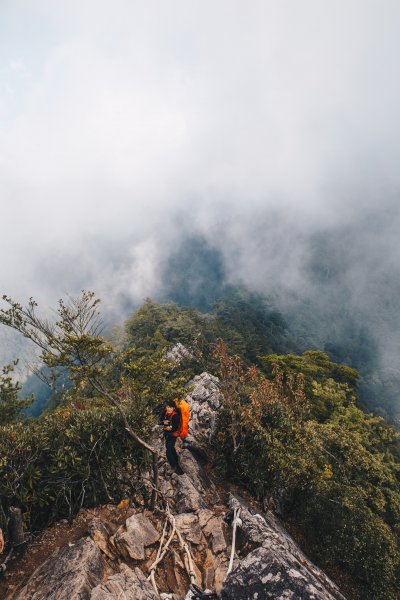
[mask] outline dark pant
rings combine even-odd
[[[176,468],[178,465],[178,456],[175,447],[176,442],[177,438],[173,436],[168,435],[165,439],[166,449],[166,453],[167,459],[172,468]]]

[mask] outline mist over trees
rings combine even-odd
[[[285,335],[271,352],[300,352],[316,349],[326,352],[332,360],[342,362],[359,371],[358,389],[362,404],[386,417],[398,419],[400,390],[400,348],[398,343],[400,328],[400,280],[396,248],[398,218],[396,208],[387,203],[385,212],[364,211],[356,218],[353,210],[346,219],[306,226],[303,221],[296,224],[276,212],[268,217],[265,212],[234,222],[235,215],[204,233],[183,223],[182,232],[161,248],[163,241],[161,237],[157,288],[148,293],[143,283],[143,297],[137,301],[130,296],[128,286],[121,286],[120,273],[116,273],[113,301],[105,310],[111,334],[112,325],[128,317],[147,294],[159,302],[176,302],[178,306],[192,306],[203,312],[219,311],[222,317],[226,303],[237,303],[236,310],[240,310],[239,294],[253,294],[253,325],[251,345],[255,353],[257,336],[263,327],[263,305],[268,306],[268,314],[273,311],[278,328],[284,323]],[[0,331],[0,364],[7,364],[20,357],[19,369],[29,354],[22,341]],[[39,389],[32,376],[26,383],[28,392],[36,394],[37,400],[31,408],[32,414],[39,414],[50,394],[44,386]],[[108,253],[101,255],[105,262],[109,254],[111,263],[124,254],[118,244],[113,257],[113,245],[107,245]],[[147,260],[147,268],[154,268],[154,257]],[[112,276],[107,268],[108,285],[112,286]],[[129,261],[126,254],[123,264],[126,269]],[[246,304],[247,317],[250,309]]]
[[[361,232],[354,224],[314,235],[309,238],[308,260],[303,268],[301,289],[286,289],[275,273],[263,287],[259,281],[252,287],[258,289],[257,309],[260,313],[255,319],[253,337],[261,329],[263,304],[276,313],[276,320],[285,326],[285,342],[280,350],[301,352],[314,349],[324,350],[334,361],[345,363],[360,373],[359,390],[361,403],[383,416],[397,418],[400,412],[400,356],[394,341],[399,330],[400,296],[397,292],[398,282],[395,265],[389,270],[384,256],[379,256],[385,245],[368,249],[369,231]],[[219,245],[212,245],[204,238],[196,237],[183,239],[166,264],[163,276],[163,290],[159,299],[163,301],[172,301],[182,306],[193,306],[203,311],[216,310],[242,293],[248,294],[248,285],[235,285],[241,273],[235,273],[232,265],[228,266]],[[373,221],[372,225],[377,236],[381,223]],[[254,264],[261,265],[263,257],[257,257]]]

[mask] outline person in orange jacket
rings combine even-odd
[[[165,440],[166,452],[166,456],[169,463],[173,469],[177,474],[182,475],[184,472],[180,466],[175,446],[178,437],[181,424],[181,414],[179,409],[178,409],[174,400],[167,400],[162,421]]]

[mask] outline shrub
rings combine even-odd
[[[400,564],[400,548],[398,535],[400,498],[398,452],[399,434],[384,423],[383,419],[365,413],[354,405],[348,384],[321,377],[318,382],[300,380],[293,372],[284,373],[281,366],[273,365],[273,375],[265,377],[256,368],[245,369],[238,357],[230,356],[221,342],[216,348],[215,355],[221,377],[224,402],[216,434],[218,467],[226,476],[243,485],[261,501],[268,495],[289,499],[286,508],[290,507],[289,517],[297,523],[314,551],[314,556],[323,567],[335,562],[349,574],[366,600],[391,600],[395,598]],[[315,395],[307,400],[303,391],[316,389],[324,401],[324,416],[315,412]]]
[[[88,405],[85,400],[74,405],[61,407],[36,419],[0,427],[0,494],[2,506],[6,513],[9,506],[21,507],[28,530],[42,527],[53,520],[65,517],[71,519],[82,506],[92,506],[105,502],[118,500],[126,494],[135,494],[142,490],[141,470],[144,466],[143,449],[133,443],[126,434],[122,419],[116,411],[100,402]],[[129,414],[129,418],[136,431],[142,432],[148,428],[145,416]]]

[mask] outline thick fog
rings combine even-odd
[[[399,359],[399,261],[400,107],[399,50],[400,4],[395,1],[270,1],[171,2],[11,0],[3,0],[0,7],[0,108],[1,290],[23,301],[33,294],[46,308],[63,294],[95,289],[109,314],[123,315],[146,296],[163,297],[166,265],[183,240],[198,235],[219,252],[226,280],[277,296],[281,306],[296,318],[296,301],[311,302],[310,319],[318,320],[322,331],[342,310],[357,314],[357,321],[364,320],[379,349],[379,359],[395,367]]]

